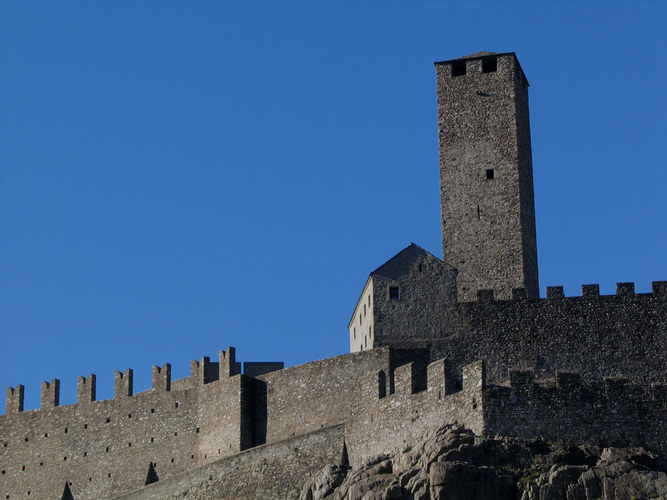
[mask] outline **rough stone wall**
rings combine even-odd
[[[52,391],[56,384],[43,385],[43,409],[9,413],[0,416],[0,498],[60,498],[67,481],[75,498],[102,498],[143,486],[151,466],[160,478],[166,478],[215,459],[237,453],[242,446],[241,389],[243,375],[229,376],[204,384],[204,373],[210,374],[212,364],[205,358],[199,363],[195,363],[188,383],[171,385],[167,378],[168,366],[154,372],[154,389],[132,395],[131,370],[116,374],[116,396],[113,400],[92,401],[94,376],[79,380],[79,401],[76,405],[56,406],[57,400]]]
[[[253,498],[271,500],[281,500],[298,497],[301,485],[327,464],[339,464],[343,455],[344,439],[343,426],[338,425],[245,451],[232,457],[226,458],[169,479],[163,480],[146,487],[118,497],[118,499],[149,500],[197,500],[205,498],[233,499],[238,498]]]
[[[384,392],[377,371],[366,376],[367,370],[361,371],[358,380],[358,394],[363,398],[344,415],[339,415],[341,424],[320,428],[286,439],[274,441],[203,466],[120,496],[125,499],[137,499],[262,498],[273,499],[296,498],[302,485],[326,464],[348,463],[356,466],[375,455],[395,451],[402,451],[427,430],[436,429],[446,423],[465,422],[466,426],[481,434],[484,428],[482,400],[485,386],[484,366],[481,361],[465,367],[463,374],[463,389],[452,394],[448,380],[452,375],[443,359],[429,365],[427,369],[428,387],[422,387],[420,369],[415,363],[402,364],[391,369],[386,365],[390,375],[383,378]],[[359,353],[336,358],[339,366],[342,361],[368,364],[369,353]],[[383,363],[387,363],[391,356],[387,349],[372,350],[382,353]],[[289,404],[295,409],[302,409],[298,395]],[[334,399],[328,407],[334,411],[337,403]],[[392,394],[388,382],[390,378],[394,380]]]
[[[436,63],[440,160],[443,260],[458,270],[458,297],[460,301],[474,300],[477,289],[495,289],[500,298],[510,298],[512,288],[522,287],[527,289],[530,297],[539,297],[532,180],[532,167],[528,113],[527,82],[514,54],[489,54]],[[497,63],[496,71],[484,72],[488,61]]]
[[[583,384],[579,374],[557,371],[555,379],[537,381],[533,370],[522,371],[512,370],[509,375],[509,385],[489,387],[483,397],[485,434],[499,436],[528,437],[538,436],[542,439],[575,444],[590,443],[607,446],[643,446],[656,451],[667,452],[667,402],[664,384],[634,384],[623,378],[606,378],[595,384]]]
[[[508,368],[537,368],[539,378],[549,377],[558,369],[578,372],[586,379],[600,379],[605,376],[625,377],[659,382],[664,376],[664,368],[667,364],[667,298],[665,282],[653,282],[653,294],[635,294],[633,284],[618,284],[616,295],[600,296],[598,286],[584,286],[584,295],[579,297],[564,297],[562,287],[548,287],[546,299],[505,301],[487,300],[458,304],[459,317],[457,326],[452,338],[446,340],[432,353],[432,357],[449,357],[459,366],[480,358],[486,361],[491,381],[496,382],[506,378]]]
[[[411,245],[372,273],[373,289],[374,347],[387,345],[398,339],[427,340],[441,337],[452,330],[455,315],[456,289],[456,271],[434,256],[415,245]],[[392,295],[391,288],[395,290]]]
[[[455,392],[449,379],[453,377],[444,360],[439,360],[428,365],[426,369],[427,385],[423,387],[420,380],[420,367],[413,362],[395,367],[391,375],[394,390],[390,392],[389,377],[379,373],[366,382],[366,397],[362,410],[346,422],[346,440],[350,463],[356,465],[373,456],[402,450],[428,429],[436,429],[446,423],[460,423],[480,434],[484,428],[482,400],[485,379],[483,362],[479,361],[465,367],[462,374],[463,388]]]
[[[256,379],[266,384],[266,443],[275,442],[297,434],[305,433],[345,422],[358,412],[358,406],[363,400],[363,391],[365,382],[381,370],[389,371],[390,358],[388,347],[344,355],[313,362],[260,376]],[[256,407],[262,408],[261,401]]]
[[[440,338],[430,341],[423,341],[416,331],[412,340],[405,339],[406,329],[396,334],[394,340],[386,339],[385,344],[395,348],[420,347],[430,350],[430,359],[449,358],[457,371],[477,359],[485,359],[490,383],[499,383],[507,378],[507,370],[513,368],[535,368],[539,378],[547,378],[557,370],[577,371],[586,379],[600,379],[605,376],[625,377],[653,381],[661,381],[667,361],[667,282],[653,282],[653,293],[635,294],[633,283],[618,283],[616,295],[599,295],[598,285],[584,285],[580,297],[564,297],[562,287],[547,287],[547,299],[526,299],[523,290],[516,290],[517,300],[494,300],[492,291],[482,291],[477,301],[459,303],[456,307],[456,318],[452,329]]]

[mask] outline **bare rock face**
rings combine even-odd
[[[423,441],[396,454],[373,457],[354,468],[342,465],[329,465],[305,484],[301,492],[300,500],[391,500],[395,499],[426,500],[567,500],[667,498],[667,460],[641,448],[630,449],[564,446],[539,440],[525,440],[508,438],[492,439],[476,437],[469,431],[457,426],[446,426],[426,436]]]

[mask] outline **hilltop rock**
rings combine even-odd
[[[426,436],[424,440],[398,453],[374,457],[355,467],[329,465],[304,485],[299,500],[391,500],[395,499],[426,500],[560,500],[667,498],[667,460],[642,448],[603,448],[592,446],[566,446],[538,440],[475,437],[473,433],[458,426],[446,426]]]

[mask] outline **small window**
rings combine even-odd
[[[390,287],[389,290],[389,298],[392,299],[399,299],[399,287]]]
[[[466,62],[467,61],[464,60],[460,61],[454,61],[452,64],[452,75],[453,77],[466,75]]]
[[[490,58],[486,58],[482,59],[482,73],[486,73],[495,72],[497,71],[497,58],[495,57],[488,57]]]
[[[356,340],[356,328],[353,328],[353,339]]]
[[[495,174],[494,169],[486,169],[486,179],[489,180],[493,179],[495,178]]]

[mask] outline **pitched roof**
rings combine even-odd
[[[371,277],[374,275],[390,279],[397,279],[405,270],[407,266],[421,256],[425,255],[445,265],[447,265],[440,259],[424,249],[413,243],[410,243],[410,245],[399,252],[371,273]]]

